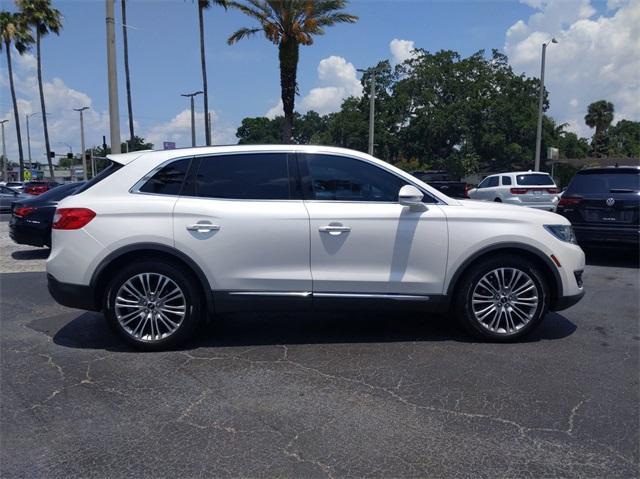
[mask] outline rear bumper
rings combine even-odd
[[[22,244],[41,247],[44,246],[50,246],[51,242],[50,230],[47,230],[40,227],[35,227],[11,222],[9,226],[9,233],[12,240],[18,244]]]
[[[575,295],[567,296],[563,296],[557,299],[552,306],[551,310],[556,311],[561,311],[567,309],[576,304],[584,297],[585,293],[584,290],[579,293]]]
[[[579,243],[601,243],[625,245],[636,245],[640,244],[640,231],[639,227],[631,228],[593,227],[573,226],[573,228]]]
[[[47,274],[48,289],[50,294],[59,304],[72,308],[94,311],[101,309],[95,304],[95,295],[93,289],[89,286],[72,284],[59,282],[51,274]]]

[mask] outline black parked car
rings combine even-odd
[[[76,192],[85,182],[77,182],[58,186],[40,195],[12,203],[12,216],[9,224],[11,237],[16,243],[37,246],[51,246],[51,230],[53,217],[59,201]]]
[[[559,201],[556,212],[571,220],[578,242],[584,245],[593,244],[625,245],[637,247],[640,243],[640,167],[606,167],[585,169],[576,174]]]

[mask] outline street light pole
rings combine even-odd
[[[83,115],[83,111],[90,109],[86,106],[78,109],[74,109],[74,111],[78,111],[80,115],[80,120],[81,142],[81,153],[83,169],[84,174],[83,175],[85,182],[87,179],[87,168],[85,150],[85,139],[84,132]]]
[[[370,79],[370,97],[369,120],[369,131],[368,154],[373,156],[374,150],[375,119],[375,109],[376,87],[376,74],[378,71],[377,67],[373,69],[357,69],[357,71],[362,73],[369,72],[371,76]]]
[[[109,109],[110,123],[110,130],[111,152],[116,154],[121,152],[119,117],[118,92],[117,83],[116,56],[115,33],[115,0],[106,0],[106,26],[107,48],[108,76]]]
[[[10,120],[2,120],[0,122],[2,133],[2,147],[3,169],[3,179],[5,182],[8,181],[8,161],[6,153],[5,132],[5,124]]]
[[[191,128],[192,146],[195,147],[196,145],[195,121],[195,116],[194,97],[198,95],[203,93],[203,91],[199,91],[191,93],[185,94],[181,94],[181,96],[190,98],[191,123]],[[206,117],[204,121],[207,121]]]
[[[542,130],[543,110],[544,88],[545,60],[546,62],[546,48],[551,43],[558,43],[556,39],[552,38],[550,41],[542,44],[541,68],[539,97],[537,130],[536,139],[536,144],[534,164],[534,171],[540,171],[541,155],[541,142]]]

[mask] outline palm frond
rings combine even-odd
[[[241,40],[242,39],[255,34],[263,30],[262,28],[242,28],[238,30],[228,38],[227,43],[231,45]]]

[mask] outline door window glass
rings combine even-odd
[[[499,178],[500,177],[494,176],[496,177],[492,177],[488,178],[488,182],[486,186],[487,187],[494,187],[498,186]]]
[[[511,177],[507,176],[502,176],[502,185],[511,185],[512,183]]]
[[[307,154],[305,156],[309,173],[310,193],[312,199],[326,201],[398,202],[399,189],[408,183],[401,178],[376,166],[357,159],[333,155]],[[430,197],[424,196],[427,201]]]
[[[255,153],[251,154],[219,155],[202,158],[195,180],[195,195],[199,197],[206,197],[228,199],[271,200],[281,200],[290,198],[290,183],[287,158],[287,153]]]

